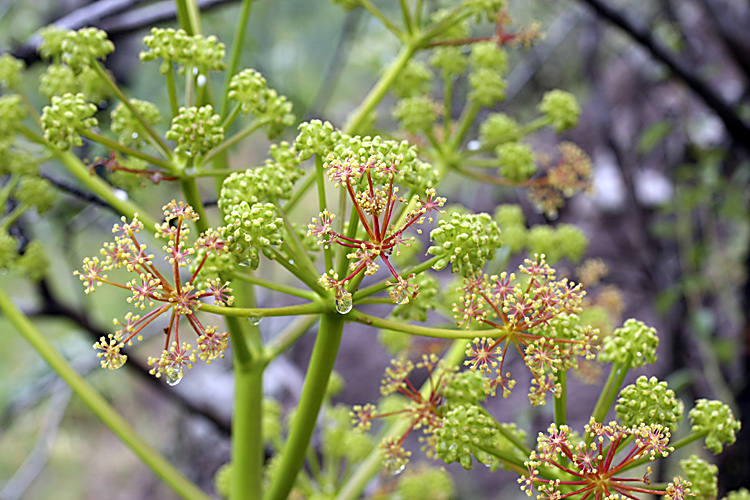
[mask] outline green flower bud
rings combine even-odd
[[[403,163],[399,166],[403,176],[400,185],[418,192],[423,192],[427,189],[437,186],[439,180],[439,172],[433,168],[431,164],[423,162],[417,158],[414,161]]]
[[[226,463],[219,468],[215,474],[214,479],[214,485],[216,493],[222,498],[229,499],[231,492],[231,487],[232,463]]]
[[[406,98],[429,94],[430,92],[433,75],[425,63],[411,59],[397,76],[391,88],[395,95],[399,98]]]
[[[576,263],[579,262],[585,253],[588,245],[588,239],[582,230],[575,226],[568,224],[559,224],[556,228],[555,235],[555,239],[561,255]]]
[[[280,96],[274,89],[269,89],[266,80],[255,69],[245,69],[231,78],[229,88],[228,99],[240,102],[243,114],[250,113],[258,119],[265,121],[267,135],[272,138],[280,134],[284,128],[293,124],[295,119],[291,111],[292,105],[284,96]]]
[[[118,137],[119,142],[131,147],[138,148],[145,143],[146,129],[125,104],[121,102],[111,111],[111,123],[110,128]],[[161,120],[161,116],[157,106],[150,102],[136,99],[130,99],[131,103],[142,117],[151,125],[155,125]]]
[[[437,120],[439,105],[427,96],[416,96],[402,99],[398,102],[397,106],[393,112],[393,116],[399,121],[403,129],[413,134],[431,129]]]
[[[74,31],[65,29],[52,25],[50,25],[40,29],[39,34],[42,40],[39,46],[38,51],[43,59],[57,59],[61,57],[63,52],[63,42],[68,35]]]
[[[7,270],[11,268],[19,256],[18,251],[18,240],[14,237],[8,234],[6,230],[0,227],[0,270]]]
[[[497,13],[505,6],[505,0],[464,0],[463,3],[464,8],[475,16],[475,21],[480,22],[483,18],[488,22],[492,23],[496,22]]]
[[[41,123],[45,140],[55,147],[65,151],[74,145],[79,147],[83,145],[83,141],[80,136],[80,131],[89,129],[97,125],[97,119],[93,117],[97,110],[96,106],[87,102],[82,93],[67,93],[61,96],[52,96],[50,105],[44,107],[41,119]]]
[[[552,125],[558,133],[573,128],[577,125],[580,113],[580,107],[574,95],[568,92],[556,89],[545,93],[541,102],[538,107],[539,111],[543,113],[550,121]]]
[[[93,102],[100,102],[112,96],[112,91],[110,87],[98,74],[92,67],[84,67],[77,78],[79,87],[88,101]],[[114,78],[109,70],[104,70],[112,81]]]
[[[448,79],[456,78],[465,72],[469,62],[467,57],[463,52],[462,48],[454,46],[435,47],[433,56],[430,60],[430,64],[434,67],[440,70],[443,78]]]
[[[21,74],[25,67],[25,63],[21,60],[17,59],[7,53],[0,56],[0,87],[7,88],[12,88],[20,84]]]
[[[52,64],[47,67],[45,72],[40,77],[40,82],[39,91],[49,99],[54,95],[60,96],[66,93],[71,93],[76,92],[80,88],[75,74],[71,68],[66,65],[58,64]]]
[[[42,214],[48,211],[52,206],[55,198],[55,194],[49,181],[40,177],[32,176],[24,176],[14,194],[15,199],[22,204],[36,209],[37,213]]]
[[[452,272],[460,272],[463,276],[482,268],[486,261],[493,258],[496,250],[501,244],[500,230],[497,225],[487,213],[463,215],[453,211],[449,220],[441,219],[437,228],[430,232],[430,239],[436,244],[429,248],[427,253],[442,258],[432,267],[437,270],[444,269],[450,262]]]
[[[517,204],[501,204],[496,209],[493,215],[493,219],[497,222],[503,231],[504,231],[511,227],[516,226],[525,227],[526,222],[522,207]]]
[[[502,246],[507,247],[512,254],[518,253],[523,250],[527,243],[528,231],[524,226],[511,226],[502,230],[501,238]]]
[[[471,49],[471,64],[475,69],[484,68],[492,70],[501,75],[506,73],[508,69],[508,57],[506,52],[493,41],[474,43]]]
[[[297,151],[294,145],[289,144],[286,140],[279,143],[270,145],[270,155],[276,163],[279,168],[290,169],[294,169],[299,166],[302,160],[297,155]]]
[[[512,182],[523,182],[529,179],[537,170],[534,155],[529,145],[516,142],[510,142],[497,146],[496,151],[500,164],[499,175]]]
[[[750,491],[746,488],[740,488],[739,490],[730,492],[728,494],[723,500],[750,500]]]
[[[184,74],[187,67],[191,66],[197,68],[200,73],[205,73],[212,70],[219,71],[226,69],[223,59],[225,55],[225,46],[214,36],[205,37],[199,34],[190,36],[183,30],[152,28],[150,35],[144,37],[144,43],[149,50],[140,52],[140,58],[143,63],[159,59],[164,60],[159,71],[165,75],[171,68],[172,63],[178,64],[178,70],[180,74]]]
[[[298,128],[299,133],[294,142],[294,150],[299,152],[301,161],[308,160],[314,153],[323,158],[333,150],[337,143],[341,140],[342,134],[339,130],[335,129],[330,122],[323,122],[320,120],[312,120],[308,122],[301,123]]]
[[[679,462],[681,469],[684,471],[688,481],[692,482],[691,490],[694,495],[696,500],[709,500],[717,498],[718,494],[718,480],[717,475],[719,471],[717,466],[709,463],[695,455],[691,455],[688,459],[684,459]]]
[[[171,126],[165,138],[176,142],[175,154],[184,158],[200,158],[224,140],[224,131],[221,125],[221,116],[214,114],[212,105],[207,105],[200,108],[193,107],[187,108],[181,107],[177,115],[173,118]]]
[[[520,126],[517,121],[506,114],[502,113],[490,113],[486,120],[480,125],[479,138],[483,144],[500,144],[508,142],[516,142],[521,138],[520,130]]]
[[[324,427],[321,442],[324,455],[328,457],[342,457],[354,462],[364,459],[372,449],[373,443],[372,437],[364,433],[353,430],[351,424],[351,411],[349,406],[337,405],[326,412],[326,418],[330,422]]]
[[[555,236],[555,231],[551,226],[545,225],[535,225],[527,231],[527,241],[528,253],[532,256],[536,254],[544,255],[549,264],[553,264],[560,260],[562,256],[557,244]]]
[[[698,434],[705,435],[705,446],[717,454],[721,452],[724,444],[733,444],[736,440],[735,432],[740,429],[741,425],[736,419],[728,405],[716,400],[700,399],[696,401],[695,407],[688,413],[692,424],[692,432]]]
[[[22,122],[26,116],[26,109],[20,96],[16,94],[7,94],[0,97],[0,116],[3,118],[0,121],[0,145],[6,145],[7,148],[13,143],[16,135],[21,127]]]
[[[24,151],[20,151],[16,149],[9,149],[1,153],[2,161],[0,161],[0,174],[16,174],[22,176],[31,176],[38,175],[39,171],[38,167],[39,159]],[[2,136],[0,136],[0,151],[2,150],[3,142]],[[6,122],[0,121],[0,130]],[[13,136],[5,138],[9,141]],[[2,98],[0,98],[0,103],[2,102]],[[0,104],[0,109],[3,107]]]
[[[506,82],[496,71],[488,68],[476,68],[469,73],[469,81],[471,89],[468,99],[485,107],[490,107],[505,99],[506,94],[505,92]]]
[[[198,266],[203,260],[204,255],[208,252],[208,256],[200,269],[200,278],[203,282],[229,275],[237,269],[237,262],[234,256],[230,253],[209,251],[205,248],[198,248],[196,252],[195,257],[191,263],[190,268],[191,272],[195,272]]]
[[[67,32],[62,42],[62,61],[72,68],[76,74],[80,73],[84,68],[96,64],[96,59],[106,59],[106,56],[114,51],[114,45],[108,38],[107,33],[94,27],[89,27],[74,31]]]
[[[283,412],[281,404],[277,401],[268,397],[264,397],[262,403],[262,424],[264,441],[269,444],[275,446],[283,442],[283,433],[282,420]]]
[[[444,468],[430,467],[423,467],[417,470],[411,469],[405,473],[398,482],[396,488],[396,492],[397,498],[404,500],[418,500],[428,498],[432,500],[448,500],[455,497],[455,489],[451,475]]]
[[[250,204],[289,199],[292,194],[294,184],[299,177],[301,171],[281,168],[273,164],[262,167],[233,173],[224,180],[218,202],[219,208],[226,214],[232,211],[234,207],[244,201]]]
[[[649,327],[643,323],[634,319],[628,319],[622,327],[617,329],[612,335],[603,339],[602,346],[598,359],[607,362],[627,363],[627,367],[634,368],[639,367],[645,364],[653,364],[656,360],[656,351],[659,341],[655,328]]]
[[[446,388],[444,394],[445,399],[448,406],[464,404],[476,404],[486,399],[487,393],[485,390],[485,377],[480,371],[466,370],[456,374],[449,383]]]
[[[683,403],[677,398],[673,390],[669,389],[666,382],[660,381],[655,377],[640,376],[635,383],[623,388],[615,408],[619,420],[625,427],[632,427],[640,425],[660,424],[674,431],[682,418],[684,407]]]
[[[432,274],[425,272],[417,275],[414,280],[414,284],[418,286],[419,295],[415,298],[406,303],[397,305],[393,309],[392,313],[394,317],[410,321],[419,321],[423,322],[427,320],[427,312],[436,308],[437,304],[435,300],[438,294],[439,288],[439,282]]]
[[[443,427],[436,429],[434,434],[436,439],[435,455],[446,463],[458,462],[467,470],[472,468],[473,464],[472,458],[487,466],[492,470],[496,470],[501,464],[495,456],[484,451],[484,449],[491,448],[503,449],[503,439],[500,435],[496,421],[491,417],[478,405],[460,405],[451,409],[444,414]]]
[[[16,264],[27,278],[35,282],[40,280],[45,277],[49,268],[49,261],[42,245],[39,241],[35,240],[29,243],[24,250],[24,252],[18,260]]]
[[[283,220],[277,216],[274,205],[267,203],[257,203],[250,205],[247,201],[243,201],[231,209],[225,217],[226,225],[223,229],[224,235],[230,243],[231,251],[235,254],[241,265],[245,265],[254,270],[259,266],[259,251],[263,251],[267,255],[273,256],[269,248],[273,245],[280,245],[283,241]]]

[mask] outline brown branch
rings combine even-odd
[[[649,51],[653,58],[665,65],[672,73],[680,79],[720,118],[729,134],[737,145],[750,152],[750,128],[738,116],[729,104],[720,97],[700,78],[690,68],[688,63],[669,51],[656,41],[649,30],[638,26],[624,15],[601,0],[578,0],[593,9],[597,15],[619,28],[635,41]]]

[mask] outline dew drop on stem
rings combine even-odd
[[[183,374],[181,370],[176,370],[172,371],[167,371],[165,379],[167,384],[170,386],[175,386],[180,383],[183,377]]]
[[[345,314],[349,313],[352,309],[353,305],[352,299],[352,295],[348,292],[344,291],[340,296],[335,298],[335,306],[337,311],[341,314]]]

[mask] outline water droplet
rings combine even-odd
[[[201,74],[200,73],[197,77],[197,85],[198,87],[202,87],[206,85],[207,79],[205,75]]]
[[[401,474],[404,470],[405,468],[405,464],[402,464],[399,468],[395,469],[392,470],[392,474],[395,475],[393,476]]]
[[[239,266],[244,267],[249,267],[250,265],[250,261],[248,260],[243,261],[239,262]]]
[[[183,377],[182,370],[167,370],[166,375],[166,383],[170,386],[175,386],[180,383]]]
[[[398,304],[403,305],[408,304],[410,301],[410,299],[408,295],[404,295],[398,302]]]
[[[254,316],[249,316],[247,319],[249,322],[255,326],[257,326],[261,323],[262,317],[260,316],[252,315]]]
[[[353,305],[352,299],[352,295],[348,292],[344,291],[341,296],[335,299],[335,306],[337,311],[341,314],[345,314],[349,313],[352,309]]]
[[[131,135],[131,136],[133,139],[137,139],[139,136],[140,135],[136,132],[133,132]]]
[[[192,166],[184,169],[185,174],[192,176],[196,174],[197,170],[196,167]]]
[[[294,265],[295,265],[295,261],[292,259],[290,259],[289,262],[289,264]]]

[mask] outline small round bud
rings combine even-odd
[[[178,114],[173,118],[171,126],[165,138],[176,142],[175,154],[185,158],[200,158],[224,140],[224,131],[221,125],[221,117],[215,113],[211,105],[200,107],[180,108]]]
[[[573,225],[567,224],[560,224],[556,227],[555,234],[555,239],[560,250],[561,255],[576,263],[580,261],[587,249],[588,245],[588,239],[581,229]]]
[[[736,440],[735,433],[740,429],[741,425],[736,419],[728,405],[716,400],[700,399],[696,401],[695,407],[689,413],[692,425],[692,432],[705,435],[705,439],[706,447],[718,454],[722,451],[724,444],[733,444]]]
[[[497,71],[489,68],[480,67],[472,70],[469,75],[469,81],[471,89],[469,95],[469,99],[485,107],[490,107],[501,101],[505,100],[506,94],[506,82]]]
[[[414,134],[431,129],[437,120],[439,111],[439,105],[430,98],[426,96],[415,96],[399,100],[397,106],[393,111],[393,115],[400,123],[402,128],[408,132]]]
[[[3,118],[0,121],[0,149],[5,149],[12,144],[16,135],[21,128],[21,124],[26,115],[26,111],[20,96],[16,94],[7,94],[0,97],[0,116]]]
[[[660,424],[674,431],[682,418],[684,407],[683,403],[678,399],[673,391],[667,387],[667,383],[654,377],[640,376],[635,383],[623,388],[615,408],[619,420],[625,427],[633,427],[641,425]]]
[[[292,103],[288,102],[285,96],[280,96],[276,90],[268,88],[266,80],[255,69],[245,69],[231,78],[229,88],[228,99],[240,102],[243,113],[250,113],[258,119],[264,121],[268,137],[272,138],[279,135],[285,127],[292,125],[295,119],[292,113]]]
[[[18,257],[18,240],[14,237],[8,234],[4,228],[0,228],[0,270],[6,270],[10,269]]]
[[[529,179],[537,170],[534,155],[529,145],[516,142],[510,142],[501,145],[496,148],[496,152],[500,163],[499,174],[504,178],[513,182],[523,182]]]
[[[12,88],[20,83],[21,73],[25,67],[25,63],[21,60],[17,59],[7,53],[0,56],[0,87],[7,88]]]
[[[87,102],[83,94],[67,93],[61,96],[52,96],[50,105],[44,107],[41,119],[41,123],[45,139],[53,146],[63,150],[70,149],[71,145],[80,146],[84,145],[80,135],[80,131],[89,129],[97,125],[97,119],[93,117],[97,110],[96,106]]]
[[[709,500],[717,498],[718,494],[718,480],[717,475],[719,471],[717,466],[709,463],[695,455],[691,455],[688,459],[684,459],[679,462],[681,468],[685,473],[687,479],[691,483],[691,490],[695,496],[695,500]]]
[[[69,66],[60,64],[52,64],[47,67],[45,72],[40,77],[40,82],[39,91],[49,99],[54,95],[60,96],[66,93],[73,93],[80,89],[75,73]]]
[[[517,121],[506,114],[502,113],[490,113],[486,120],[480,125],[479,138],[483,144],[500,144],[508,142],[516,142],[521,138],[520,130],[520,126]]]
[[[464,73],[468,65],[469,61],[461,48],[453,46],[444,46],[435,48],[433,56],[430,60],[430,64],[434,67],[440,70],[443,78],[448,79],[455,78]]]
[[[292,194],[294,183],[299,179],[300,170],[279,168],[275,163],[258,168],[250,169],[243,172],[236,172],[227,177],[223,183],[218,204],[223,213],[228,213],[243,200],[251,204],[255,203],[290,199]]]
[[[545,93],[541,102],[538,107],[539,111],[545,114],[554,128],[559,133],[573,128],[577,125],[580,113],[580,107],[574,95],[568,92],[556,89]]]
[[[36,282],[45,277],[49,268],[49,260],[44,249],[42,244],[37,240],[32,240],[26,247],[23,254],[16,263],[26,277],[32,281]]]
[[[33,176],[24,176],[14,194],[15,199],[22,204],[30,207],[34,207],[39,214],[43,214],[51,208],[55,199],[55,193],[49,181],[41,177]]]
[[[108,38],[107,33],[94,27],[89,27],[74,31],[67,32],[62,43],[62,61],[73,69],[76,74],[80,73],[84,68],[97,63],[97,59],[105,59],[105,57],[114,51],[114,45]]]
[[[598,357],[600,361],[627,363],[630,368],[634,368],[649,364],[653,364],[656,360],[656,352],[659,342],[656,330],[635,319],[628,319],[622,327],[617,329],[611,336],[604,338],[601,351]]]
[[[73,31],[52,25],[50,25],[40,29],[39,34],[42,40],[38,49],[39,53],[43,59],[57,59],[62,56],[63,48],[63,42],[68,34]]]
[[[398,74],[391,88],[395,95],[399,98],[406,98],[429,94],[430,93],[432,80],[433,75],[425,63],[411,59],[407,64],[403,70]]]
[[[111,122],[110,129],[118,136],[118,140],[125,145],[137,148],[145,143],[146,131],[143,125],[135,116],[126,105],[121,102],[115,107],[111,113]],[[131,99],[131,103],[142,117],[151,125],[155,125],[161,120],[161,116],[157,106],[150,102],[136,99]]]
[[[298,128],[299,133],[294,142],[294,150],[300,153],[300,159],[304,161],[309,158],[314,154],[324,157],[332,151],[342,136],[341,132],[333,127],[329,121],[323,122],[320,120],[310,120],[312,121],[301,123]]]
[[[508,54],[493,41],[474,43],[471,49],[471,64],[475,69],[482,68],[486,68],[492,70],[501,75],[507,72],[508,66]]]
[[[283,220],[277,216],[275,206],[269,203],[257,203],[250,205],[245,200],[234,206],[231,211],[225,217],[226,225],[223,229],[224,235],[230,243],[231,250],[237,258],[241,265],[245,265],[251,269],[257,269],[259,262],[259,251],[268,252],[272,245],[280,245],[283,241]]]
[[[523,210],[520,205],[514,204],[501,204],[496,209],[493,215],[493,219],[497,222],[503,231],[513,226],[520,226],[525,227],[526,222]]]
[[[442,258],[432,267],[437,270],[444,269],[450,262],[452,271],[466,275],[482,268],[487,260],[493,258],[496,250],[501,245],[500,229],[487,213],[462,215],[454,211],[448,219],[441,219],[438,224],[438,228],[431,231],[430,238],[434,245],[429,248],[427,253]]]

